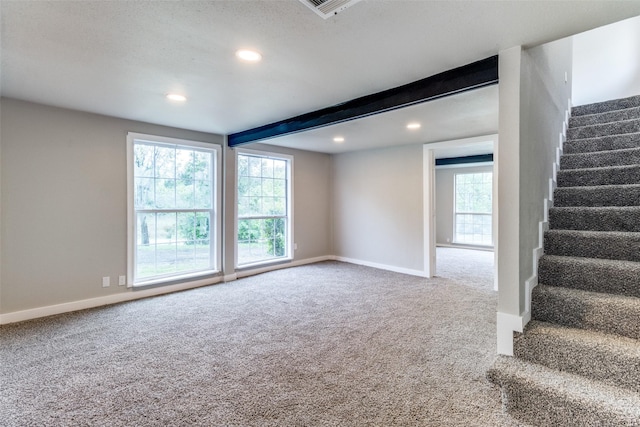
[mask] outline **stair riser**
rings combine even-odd
[[[554,192],[554,206],[559,207],[590,206],[596,207],[611,206],[640,206],[640,185],[633,187],[601,187],[589,188],[585,187],[581,188],[557,188]]]
[[[503,406],[506,412],[517,419],[533,426],[626,426],[637,426],[637,420],[623,414],[610,413],[604,410],[584,406],[581,402],[563,400],[561,395],[553,393],[555,391],[545,389],[541,390],[524,381],[515,381],[502,384],[501,389],[503,397]]]
[[[577,208],[553,208],[549,209],[549,227],[553,229],[576,230],[607,231],[636,232],[640,232],[640,209],[627,207],[592,209],[575,207]]]
[[[556,233],[552,230],[544,234],[544,253],[550,255],[569,256],[590,258],[609,259],[625,260],[629,261],[640,262],[640,236],[636,235],[591,237],[586,237],[564,233]]]
[[[640,105],[640,95],[626,98],[614,100],[574,107],[572,109],[572,116],[576,116],[596,114],[619,110],[630,108],[639,107]]]
[[[612,302],[604,298],[584,298],[576,295],[568,296],[552,287],[539,285],[532,291],[532,319],[580,329],[591,330],[618,335],[635,339],[640,339],[640,302],[627,298],[624,303]]]
[[[640,148],[633,150],[609,151],[594,153],[584,153],[562,156],[560,160],[560,166],[561,170],[586,168],[592,168],[629,165],[640,165]]]
[[[579,375],[614,386],[622,387],[635,392],[640,392],[640,359],[637,354],[622,354],[604,346],[595,346],[588,343],[576,342],[564,339],[560,336],[526,334],[514,343],[514,355],[524,360],[554,369]]]
[[[563,150],[564,154],[582,153],[635,148],[640,148],[640,134],[628,134],[626,135],[620,135],[586,139],[571,141],[566,141],[563,145]]]
[[[569,128],[573,128],[592,125],[609,123],[626,120],[636,119],[640,118],[640,107],[633,108],[630,108],[602,113],[578,116],[572,116],[569,121]]]
[[[584,169],[578,169],[560,170],[557,175],[557,186],[562,187],[591,186],[606,185],[617,185],[640,184],[640,165],[635,166],[616,167],[606,168]]]
[[[605,264],[591,263],[587,260],[575,259],[568,259],[558,260],[544,255],[539,261],[538,272],[539,283],[589,291],[636,297],[640,297],[640,265],[621,265],[617,263],[609,263]]]
[[[587,126],[575,128],[569,128],[567,131],[567,139],[570,140],[583,139],[614,135],[635,133],[640,132],[640,120],[636,119],[637,120],[630,120],[619,122],[597,125]]]

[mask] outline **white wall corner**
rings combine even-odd
[[[399,267],[383,264],[361,260],[339,256],[335,256],[334,259],[338,261],[359,265],[390,271],[398,273],[410,275],[420,277],[428,278],[427,273],[424,271]]]
[[[523,332],[523,320],[520,316],[499,312],[497,314],[497,353],[503,355],[513,356],[513,332]]]

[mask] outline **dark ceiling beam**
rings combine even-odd
[[[228,135],[228,145],[232,147],[340,123],[433,100],[498,83],[498,56],[494,56],[401,86],[359,98],[319,110],[262,126]]]
[[[493,154],[489,153],[491,154],[475,155],[460,157],[455,157],[436,159],[434,165],[439,166],[462,165],[478,163],[484,163],[493,162]]]

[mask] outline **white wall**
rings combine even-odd
[[[460,173],[470,173],[493,172],[493,166],[472,166],[468,166],[436,168],[436,243],[440,245],[448,245],[453,244],[454,234],[454,210],[455,174]]]
[[[399,147],[362,151],[334,155],[334,252],[336,256],[372,265],[389,266],[393,269],[417,274],[424,271],[423,232],[423,145]]]
[[[520,173],[519,169],[520,149],[520,124],[521,74],[522,50],[520,46],[499,52],[499,141],[497,149],[494,148],[494,177],[497,173],[498,201],[498,211],[499,221],[497,221],[497,239],[494,244],[499,255],[496,260],[499,287],[498,296],[498,338],[500,343],[501,333],[506,330],[510,331],[511,325],[502,325],[501,316],[518,322],[521,311],[519,303],[520,294],[519,271],[519,201]]]
[[[626,97],[640,95],[640,16],[605,26],[573,36],[573,105],[581,105]]]
[[[135,132],[224,144],[223,136],[166,127],[2,98],[1,102],[2,114],[0,126],[2,143],[1,176],[1,263],[0,314],[28,311],[56,305],[79,308],[78,301],[117,301],[132,298],[122,296],[147,292],[117,286],[117,276],[125,274],[127,261],[126,244],[126,133]],[[294,155],[294,235],[299,248],[295,255],[296,260],[331,255],[331,223],[328,213],[331,208],[331,159],[329,155],[273,147],[273,151],[280,150]],[[231,200],[224,212],[227,223],[233,232],[233,208],[235,175],[232,169],[225,183],[226,197]],[[233,255],[233,233],[224,236],[224,243]],[[101,286],[102,276],[110,276],[112,285],[106,289]],[[226,158],[233,158],[233,150],[224,149]],[[234,269],[225,267],[223,273],[232,274]],[[233,266],[233,259],[226,261]]]

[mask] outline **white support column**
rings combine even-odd
[[[424,195],[423,202],[424,236],[424,268],[426,277],[432,278],[436,273],[436,247],[435,204],[435,158],[434,151],[424,146],[423,151],[423,181]]]

